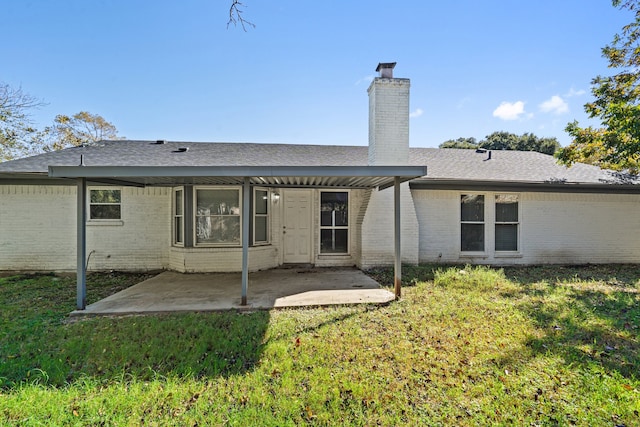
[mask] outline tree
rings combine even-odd
[[[13,88],[7,84],[0,83],[0,161],[10,160],[19,157],[37,152],[37,141],[41,138],[41,134],[33,125],[30,116],[30,111],[43,105],[43,103],[25,92],[20,88]]]
[[[618,72],[611,76],[598,76],[593,79],[591,91],[596,100],[585,104],[584,108],[589,117],[600,120],[601,127],[581,127],[577,121],[570,122],[565,130],[573,138],[572,143],[558,152],[557,157],[560,162],[569,165],[578,162],[593,164],[602,167],[637,174],[640,170],[640,0],[612,0],[613,6],[634,12],[635,20],[622,28],[622,32],[615,35],[612,43],[602,48],[602,56],[607,59],[609,68]]]
[[[485,137],[487,138],[480,142],[479,146],[482,148],[494,150],[516,150],[518,143],[518,136],[514,134],[503,131],[495,132]]]
[[[476,149],[478,146],[476,139],[472,137],[466,138],[461,138],[454,140],[448,140],[439,145],[439,148],[448,148],[469,149]]]
[[[54,120],[54,125],[45,129],[50,138],[47,144],[43,147],[44,151],[58,150],[73,146],[79,146],[85,144],[102,140],[115,139],[122,139],[117,134],[118,132],[115,126],[99,115],[82,111],[72,116],[57,115]]]
[[[486,136],[484,141],[476,142],[475,138],[459,138],[455,140],[449,140],[439,145],[439,148],[451,148],[474,149],[480,148],[492,150],[505,150],[534,151],[552,155],[553,153],[561,147],[556,138],[540,138],[530,133],[526,133],[520,136],[503,131],[499,131]]]

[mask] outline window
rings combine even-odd
[[[121,190],[117,189],[89,189],[89,220],[121,220]]]
[[[184,244],[184,193],[183,189],[175,189],[174,192],[173,233],[173,243],[180,245]]]
[[[269,243],[269,191],[264,189],[255,189],[254,192],[253,231],[253,244],[265,244]]]
[[[518,195],[499,194],[495,196],[495,251],[518,251]]]
[[[461,195],[461,251],[466,252],[482,252],[485,250],[484,243],[485,238],[484,211],[484,195]]]
[[[348,253],[348,192],[321,192],[320,211],[320,241],[321,239],[320,253],[326,254],[337,253]]]
[[[240,244],[241,240],[240,214],[241,212],[240,197],[240,188],[201,188],[196,190],[195,203],[196,209],[195,215],[196,219],[195,235],[196,233],[196,245],[235,245]]]

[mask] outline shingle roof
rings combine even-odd
[[[368,159],[368,148],[364,146],[311,145],[238,143],[168,142],[159,144],[154,141],[106,141],[6,162],[0,164],[0,173],[46,173],[49,166],[75,166],[80,164],[81,154],[87,166],[366,166]],[[473,150],[458,149],[410,148],[409,165],[428,167],[428,175],[420,181],[441,180],[463,180],[486,181],[591,183],[620,182],[620,177],[614,173],[589,165],[577,164],[569,168],[558,164],[552,156],[534,152],[506,151],[491,151],[491,159],[488,152],[478,153]],[[189,149],[181,153],[180,148]]]

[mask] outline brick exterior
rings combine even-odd
[[[169,269],[184,273],[205,272],[236,272],[242,270],[242,248],[238,247],[222,248],[207,247],[197,248],[191,248],[171,247],[170,252],[170,262],[168,266]],[[258,246],[249,248],[249,271],[255,271],[278,267],[278,250],[276,246],[270,245]]]
[[[393,265],[394,261],[394,198],[393,187],[382,191],[372,191],[370,200],[362,224],[361,257],[359,267],[365,269],[378,266]],[[402,259],[403,263],[418,264],[419,233],[416,212],[407,183],[403,183],[401,187],[400,209],[401,213],[401,245]]]
[[[465,191],[411,190],[403,183],[401,197],[403,262],[481,263],[502,265],[608,263],[640,263],[640,252],[635,231],[640,229],[640,195],[626,195],[545,193],[519,193],[519,252],[514,254],[496,253],[494,249],[494,192],[483,192],[485,199],[485,254],[471,256],[460,253],[460,195]],[[111,225],[87,225],[88,270],[138,270],[171,269],[183,272],[207,272],[240,271],[242,248],[187,248],[171,247],[170,189],[157,188],[141,189],[123,188],[122,221]],[[74,271],[76,266],[75,231],[75,188],[56,186],[0,186],[0,270],[47,271]],[[356,265],[364,269],[393,263],[393,189],[375,190],[350,190],[350,253],[346,255],[320,255],[318,242],[319,214],[319,190],[314,190],[314,233],[313,262],[319,266]],[[281,202],[272,209],[272,241],[270,245],[251,247],[249,258],[251,271],[276,267],[281,264]]]
[[[376,77],[368,89],[369,99],[369,164],[377,166],[382,165],[409,165],[409,95],[410,83],[409,79]],[[361,241],[359,267],[365,269],[377,266],[392,265],[394,261],[394,193],[392,188],[381,191],[372,191],[359,229]],[[407,183],[401,185],[401,245],[402,261],[414,264],[418,262],[418,221]]]
[[[76,266],[76,187],[54,186],[0,186],[0,270],[55,271],[74,271]],[[122,221],[97,223],[87,222],[87,250],[89,270],[149,270],[165,268],[168,262],[170,230],[170,189],[156,188],[142,189],[126,187],[122,189]]]
[[[376,77],[368,89],[369,97],[369,165],[407,165],[409,150],[409,93],[410,83],[409,79],[389,78]]]
[[[430,190],[412,190],[419,224],[419,262],[468,263],[481,263],[503,265],[607,263],[640,263],[640,247],[637,243],[636,231],[640,229],[640,219],[637,215],[640,205],[640,195],[577,194],[555,193],[519,193],[519,250],[517,254],[497,253],[494,249],[494,195],[501,193]],[[481,256],[470,256],[460,252],[460,194],[485,194],[485,253]]]

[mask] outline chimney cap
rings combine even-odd
[[[392,62],[390,63],[379,63],[376,69],[376,72],[380,72],[380,76],[384,78],[393,78],[393,70],[396,64],[396,62]]]

